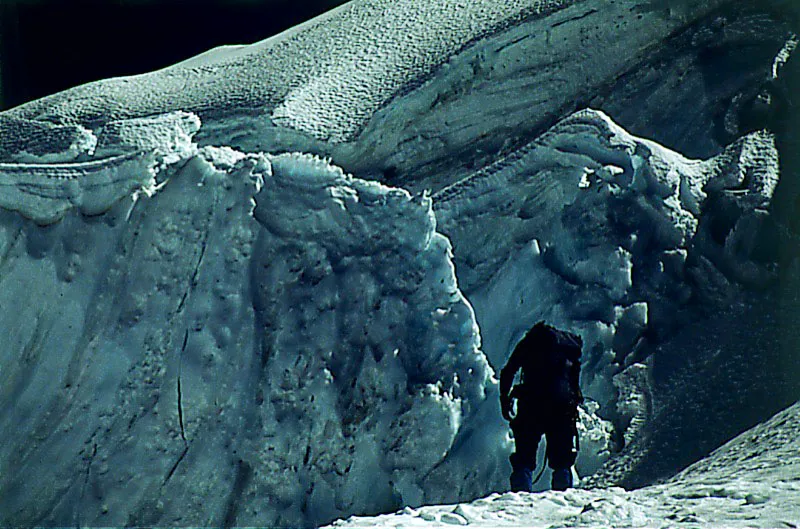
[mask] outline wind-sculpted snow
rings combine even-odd
[[[660,332],[676,327],[678,315],[687,305],[714,306],[716,291],[742,284],[759,287],[772,278],[770,268],[752,255],[778,178],[777,154],[770,134],[753,133],[710,160],[690,160],[649,141],[630,136],[602,113],[584,110],[564,120],[518,153],[433,195],[439,229],[451,239],[461,287],[474,306],[487,356],[495,368],[501,367],[516,343],[533,323],[543,319],[582,333],[585,346],[583,382],[586,395],[600,403],[602,416],[613,419],[626,445],[633,441],[653,414],[646,366]],[[580,473],[593,469],[609,455],[602,443],[586,450],[577,467]],[[456,501],[456,495],[443,500]]]
[[[638,133],[699,147],[704,156],[729,141],[715,137],[717,115],[728,106],[731,124],[745,110],[772,68],[771,62],[788,38],[787,25],[778,18],[731,0],[660,6],[650,0],[608,3],[595,0],[429,1],[353,1],[313,21],[253,45],[221,47],[158,72],[101,81],[38,100],[0,114],[0,155],[4,161],[28,162],[56,146],[60,162],[81,157],[88,137],[99,134],[108,122],[183,111],[200,115],[205,127],[197,139],[201,145],[227,145],[249,152],[308,151],[329,157],[352,173],[415,190],[438,189],[456,180],[459,172],[488,164],[541,134],[557,119],[590,104],[623,116],[622,125],[635,125]],[[658,86],[671,86],[682,104],[674,105]],[[700,117],[687,129],[679,117],[689,112]],[[702,87],[705,80],[721,76],[727,81]],[[738,53],[735,65],[724,58]]]
[[[20,307],[0,315],[4,335],[2,407],[2,442],[2,524],[65,523],[116,525],[178,524],[311,525],[352,513],[378,512],[425,499],[425,474],[446,461],[448,452],[484,397],[492,373],[481,351],[472,309],[457,289],[448,240],[436,232],[430,199],[350,177],[321,159],[302,155],[244,155],[228,148],[185,149],[179,163],[159,166],[157,193],[135,197],[124,181],[115,188],[122,197],[105,211],[60,208],[60,221],[43,228],[7,210],[2,215],[2,305]],[[43,201],[41,192],[20,187],[37,201]],[[137,122],[118,130],[139,130]]]
[[[88,215],[103,213],[122,198],[137,190],[151,190],[155,184],[153,168],[158,164],[152,153],[133,153],[104,159],[100,161],[66,164],[49,164],[44,166],[21,164],[0,164],[0,206],[10,211],[16,211],[40,224],[48,224],[59,220],[68,211],[75,208]]]
[[[582,446],[576,469],[582,478],[602,466],[600,483],[618,483],[635,470],[647,481],[663,476],[631,463],[659,460],[672,472],[692,461],[650,451],[655,421],[674,426],[683,417],[666,397],[685,398],[693,389],[655,378],[654,359],[682,358],[721,307],[739,307],[747,292],[769,287],[776,274],[761,236],[769,233],[778,166],[772,134],[758,130],[781,105],[756,105],[763,84],[773,83],[796,43],[776,14],[749,3],[722,0],[680,3],[575,1],[355,1],[307,24],[251,46],[222,47],[158,72],[89,84],[0,113],[0,307],[0,359],[4,379],[0,396],[0,525],[315,525],[343,517],[435,502],[460,502],[506,489],[511,445],[492,377],[527,327],[540,318],[581,333],[586,344],[583,383],[589,400],[581,411]],[[545,496],[589,522],[646,524],[649,518],[613,490]],[[721,419],[695,444],[705,453],[739,431]],[[693,160],[625,131],[623,127],[703,155]],[[492,506],[528,509],[543,503],[512,495]],[[461,507],[436,521],[470,522],[469,506]]]
[[[512,2],[483,1],[466,3],[454,0],[421,3],[408,0],[350,3],[282,34],[251,46],[235,46],[218,48],[159,72],[93,83],[22,107],[10,113],[10,117],[68,125],[89,124],[94,127],[110,120],[138,117],[178,110],[229,117],[238,113],[260,113],[262,119],[293,127],[317,137],[343,140],[351,136],[376,109],[405,89],[416,84],[450,56],[471,42],[526,19],[552,13],[575,2],[564,0],[516,0]],[[5,138],[6,148],[13,149],[31,140],[24,138]]]
[[[200,129],[199,119],[193,114],[178,112],[149,118],[134,119],[108,123],[99,139],[92,136],[86,151],[97,158],[89,161],[68,163],[0,163],[0,207],[17,212],[39,224],[48,224],[59,220],[69,210],[76,208],[86,215],[96,215],[104,212],[121,199],[135,192],[154,193],[157,187],[156,172],[165,166],[176,162],[197,151],[191,137]]]
[[[462,424],[473,421],[472,413],[483,400],[491,371],[479,347],[479,336],[472,309],[457,289],[448,240],[436,232],[430,198],[413,198],[404,191],[354,179],[318,159],[290,155],[271,159],[273,177],[265,179],[254,215],[266,229],[257,243],[258,258],[253,264],[254,298],[258,319],[269,332],[264,338],[264,376],[272,383],[261,415],[264,469],[275,476],[245,498],[248,505],[269,501],[296,511],[300,500],[308,517],[316,521],[339,512],[384,510],[398,504],[420,503],[433,492],[424,479],[437,466],[444,463]]]
[[[662,327],[673,309],[693,294],[684,277],[688,274],[704,275],[707,267],[718,269],[740,281],[757,283],[766,279],[767,269],[753,263],[750,255],[778,179],[777,155],[770,135],[759,132],[742,139],[719,156],[706,161],[689,160],[654,143],[631,136],[600,112],[582,111],[562,121],[529,146],[433,196],[439,227],[453,241],[460,284],[474,304],[489,359],[497,365],[535,320],[544,319],[581,328],[590,351],[590,376],[603,371],[611,361],[624,367],[642,359],[636,347],[654,317]],[[711,220],[724,202],[732,211],[723,240],[709,233]]]
[[[618,405],[618,425],[646,421],[635,384],[627,409],[622,402],[626,381],[613,388],[612,375],[641,358],[642,335],[686,298],[685,274],[721,271],[743,281],[760,281],[762,269],[748,260],[748,249],[777,179],[770,135],[753,134],[709,161],[692,161],[626,133],[600,112],[584,111],[562,121],[533,144],[429,198],[352,177],[314,156],[247,154],[228,148],[196,148],[191,142],[198,120],[187,113],[124,121],[107,128],[95,147],[111,156],[143,156],[150,161],[146,185],[115,184],[102,175],[132,176],[115,166],[98,172],[117,202],[94,201],[91,212],[63,195],[65,179],[55,179],[49,197],[22,184],[14,188],[32,221],[8,210],[3,215],[1,302],[27,299],[19,311],[3,313],[0,323],[9,337],[2,365],[13,365],[3,392],[2,430],[16,435],[3,444],[2,501],[5,523],[189,524],[212,523],[309,525],[356,513],[375,513],[409,505],[473,498],[505,487],[509,445],[472,308],[458,289],[450,253],[476,312],[492,366],[499,367],[525,327],[542,317],[582,333],[589,346],[585,378],[588,394],[606,410]],[[581,475],[592,471],[610,456],[612,432],[592,401],[580,415],[585,442],[577,465]],[[733,207],[728,236],[716,246],[703,238],[711,197]],[[31,171],[76,169],[75,163],[32,167]]]

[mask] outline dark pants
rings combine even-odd
[[[519,403],[519,412],[510,423],[515,441],[515,452],[511,454],[510,461],[512,465],[511,488],[516,491],[530,491],[532,487],[532,473],[536,466],[536,457],[540,440],[543,434],[546,439],[546,454],[549,466],[553,471],[553,490],[563,490],[572,486],[571,468],[574,464],[577,456],[576,442],[577,432],[575,421],[568,412],[549,416],[539,410],[528,411]]]

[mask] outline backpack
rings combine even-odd
[[[583,397],[580,387],[579,376],[580,378],[581,363],[580,359],[583,345],[582,339],[579,335],[565,331],[550,328],[554,337],[553,356],[563,374],[558,380],[563,384],[558,388],[559,398],[567,402],[574,407],[583,402]]]
[[[525,359],[522,365],[522,383],[514,388],[511,396],[529,401],[533,404],[546,404],[557,413],[564,413],[577,418],[577,406],[584,401],[579,381],[581,366],[582,338],[576,334],[554,328],[548,325],[543,324],[533,328],[517,346],[524,351]]]

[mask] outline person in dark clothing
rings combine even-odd
[[[578,436],[577,432],[578,406],[583,400],[579,383],[582,342],[580,336],[557,329],[539,321],[516,346],[500,376],[500,398],[503,417],[509,421],[515,441],[515,451],[510,457],[512,468],[510,483],[512,491],[531,491],[538,447],[542,434],[547,438],[546,458],[552,471],[552,490],[565,490],[573,485],[571,469],[577,457]],[[515,374],[522,369],[521,383],[512,388]],[[513,398],[517,401],[516,414],[513,414]]]

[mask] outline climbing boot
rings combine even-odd
[[[532,469],[525,467],[518,467],[513,469],[510,478],[511,491],[516,492],[532,492],[533,485],[532,482]]]
[[[552,473],[551,490],[562,491],[573,487],[573,480],[572,473],[570,468],[561,468],[557,469],[553,469]]]

